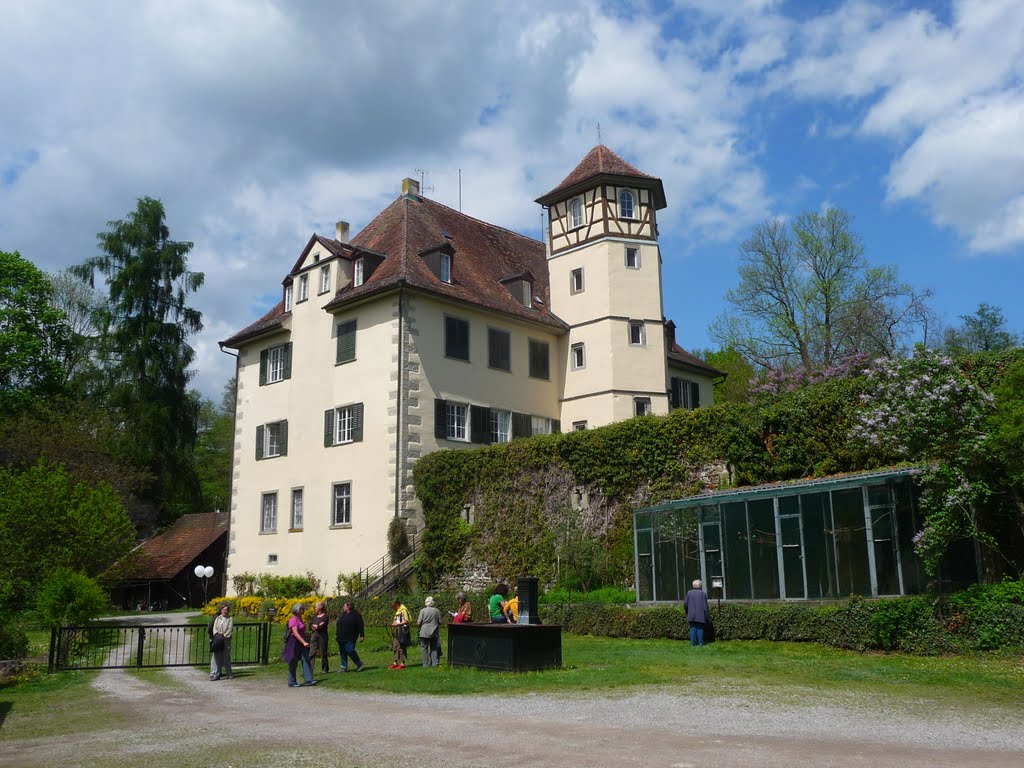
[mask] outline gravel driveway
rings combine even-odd
[[[115,670],[99,674],[95,686],[133,714],[133,730],[76,735],[43,743],[20,743],[0,756],[0,766],[157,766],[210,768],[214,766],[445,766],[662,766],[666,768],[725,767],[858,766],[1024,768],[1024,725],[1020,712],[974,710],[967,701],[959,709],[937,708],[934,704],[881,701],[837,692],[827,703],[783,703],[768,689],[761,695],[684,694],[678,688],[611,695],[424,696],[354,693],[322,688],[287,688],[283,681],[236,671],[236,680],[212,683],[203,669],[170,669],[179,685],[170,689]],[[382,670],[362,674],[390,674]]]

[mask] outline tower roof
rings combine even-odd
[[[577,166],[565,178],[562,182],[549,192],[536,199],[537,203],[546,206],[572,195],[601,181],[606,181],[618,184],[628,184],[652,190],[656,210],[664,208],[666,203],[662,181],[658,178],[642,172],[626,161],[606,146],[599,144],[590,150]]]

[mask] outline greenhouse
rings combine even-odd
[[[918,500],[921,492],[915,478],[921,470],[910,468],[745,488],[702,494],[639,510],[634,515],[637,599],[641,602],[681,600],[694,579],[702,579],[710,598],[749,600],[833,599],[853,595],[874,597],[915,594],[925,591],[927,581],[923,566],[914,549],[913,537],[921,528]],[[976,579],[973,547],[969,541],[949,557],[942,577],[957,583]]]

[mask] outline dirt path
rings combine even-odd
[[[234,681],[211,682],[203,669],[170,670],[177,687],[160,686],[121,672],[102,672],[96,687],[132,713],[134,728],[39,742],[12,743],[0,758],[0,766],[105,766],[158,766],[170,768],[225,766],[445,766],[663,766],[667,768],[841,766],[1024,768],[1024,730],[1019,713],[952,710],[866,700],[839,694],[826,705],[805,706],[775,703],[770,696],[687,696],[675,690],[632,692],[623,696],[553,695],[428,697],[356,693],[320,688],[287,688],[283,681],[241,672]]]

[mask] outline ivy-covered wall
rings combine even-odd
[[[944,457],[929,455],[928,450],[857,438],[857,430],[884,386],[900,388],[891,417],[897,426],[902,412],[912,414],[921,376],[948,376],[954,389],[966,378],[978,386],[983,408],[1010,365],[1024,365],[1024,351],[968,357],[951,366],[948,360],[927,352],[898,364],[895,375],[889,362],[885,382],[865,371],[772,395],[762,395],[752,403],[719,405],[694,411],[678,410],[665,417],[640,417],[593,430],[529,438],[476,450],[440,451],[420,459],[413,476],[424,514],[420,576],[428,588],[460,573],[467,562],[484,564],[495,580],[511,581],[518,575],[533,574],[544,583],[575,581],[574,588],[592,588],[606,584],[629,584],[633,577],[632,513],[636,508],[706,490],[873,469],[902,462],[941,462]],[[936,408],[946,418],[925,429],[956,429],[950,408]],[[998,472],[1000,457],[986,456],[977,473]],[[1001,554],[1012,574],[1014,560]]]

